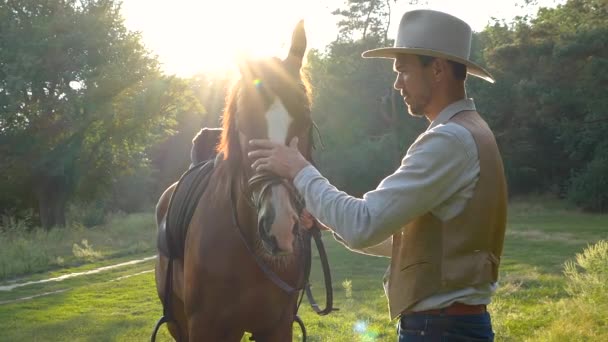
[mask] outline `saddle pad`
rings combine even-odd
[[[164,255],[171,258],[183,258],[185,242],[189,224],[196,209],[199,201],[207,186],[214,167],[214,159],[197,164],[182,175],[171,197],[165,219],[159,230],[157,245],[160,252]]]

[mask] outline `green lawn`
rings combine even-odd
[[[503,261],[499,291],[490,307],[493,317],[498,341],[531,341],[608,340],[608,326],[601,311],[608,308],[608,303],[596,302],[591,309],[581,304],[582,311],[576,316],[563,316],[578,303],[566,290],[567,281],[563,273],[563,263],[581,252],[591,243],[608,238],[608,216],[582,214],[565,208],[560,204],[538,201],[522,202],[512,205]],[[73,278],[63,281],[21,287],[11,291],[0,291],[0,328],[2,341],[105,341],[146,340],[162,310],[155,293],[153,264],[152,260],[100,273]],[[304,304],[301,310],[301,315],[307,327],[310,341],[396,341],[395,322],[389,321],[381,280],[389,259],[369,257],[348,252],[327,235],[325,239],[333,272],[335,304],[341,310],[328,316],[318,317]],[[77,271],[147,256],[145,249],[127,255],[114,251],[118,258],[107,256],[88,264],[80,264]],[[58,265],[51,265],[53,272],[36,274],[18,281],[52,277],[74,268],[58,269]],[[322,285],[318,268],[316,264],[313,276],[322,303]],[[49,293],[40,297],[12,302],[15,299]],[[169,340],[164,327],[159,340]],[[147,241],[152,247],[154,242]]]

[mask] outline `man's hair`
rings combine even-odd
[[[453,74],[456,80],[465,80],[467,73],[467,69],[466,65],[456,62],[449,60],[446,61],[451,65]],[[421,55],[417,55],[423,67],[430,65],[436,58],[436,57]]]

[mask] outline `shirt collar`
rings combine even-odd
[[[452,103],[443,109],[436,118],[437,119],[433,120],[427,129],[427,131],[437,126],[438,125],[446,123],[450,119],[456,114],[462,111],[476,110],[475,104],[472,98],[468,98],[466,99],[462,99]]]

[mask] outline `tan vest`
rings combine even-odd
[[[474,111],[462,111],[449,120],[466,128],[472,135],[477,145],[480,167],[480,174],[472,196],[462,213],[444,223],[430,213],[418,217],[404,227],[400,232],[393,235],[392,257],[386,286],[388,295],[391,318],[395,318],[412,307],[419,301],[433,295],[467,287],[497,281],[499,261],[502,253],[506,222],[507,192],[502,160],[493,134],[484,120]]]

